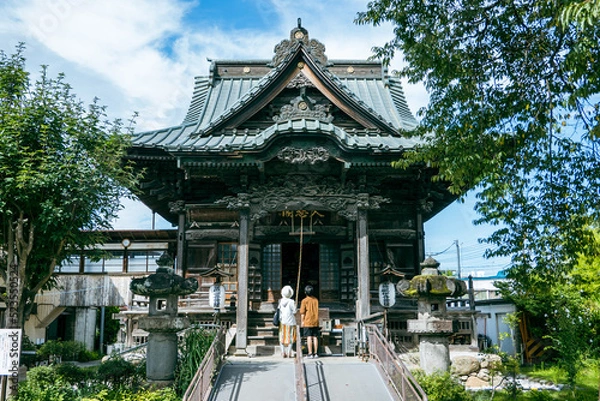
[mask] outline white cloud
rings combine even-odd
[[[164,44],[174,35],[185,33],[180,22],[188,6],[184,3],[162,0],[132,0],[124,2],[117,0],[94,1],[90,0],[32,0],[34,1],[11,2],[11,7],[4,7],[8,14],[3,18],[9,20],[13,29],[17,27],[23,39],[30,42],[35,40],[54,53],[59,59],[68,61],[79,68],[104,79],[115,87],[115,96],[126,107],[129,115],[133,110],[139,111],[144,118],[140,120],[140,126],[165,125],[172,117],[171,113],[175,110],[179,111],[191,94],[186,66],[169,56]]]
[[[119,212],[119,217],[113,224],[114,229],[120,230],[133,229],[145,229],[149,230],[153,228],[160,229],[168,229],[173,228],[171,224],[165,220],[158,214],[153,214],[151,210],[139,201],[128,199],[122,199],[121,204],[124,208]]]
[[[192,93],[194,75],[209,75],[208,59],[271,59],[275,45],[287,38],[300,17],[311,38],[319,40],[326,46],[326,55],[331,59],[367,59],[373,46],[381,45],[393,37],[390,27],[357,26],[353,23],[357,12],[366,9],[365,1],[356,0],[306,0],[301,2],[286,0],[261,0],[257,7],[259,15],[246,18],[255,18],[264,24],[258,29],[225,29],[202,18],[205,7],[215,7],[202,1],[146,0],[7,0],[0,3],[0,42],[14,45],[21,41],[27,42],[28,67],[36,71],[39,64],[50,64],[52,74],[65,72],[76,93],[87,102],[97,95],[107,107],[111,116],[127,118],[135,111],[139,111],[138,130],[155,129],[177,124],[183,119]],[[151,227],[151,213],[144,205],[128,203],[115,226],[119,228]],[[415,111],[426,103],[426,94],[421,86],[405,86],[409,106]],[[396,68],[400,60],[396,60],[391,68]]]

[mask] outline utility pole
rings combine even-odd
[[[457,264],[458,268],[457,271],[457,275],[458,279],[461,279],[461,266],[460,251],[460,247],[459,242],[460,241],[456,240],[454,242],[456,246],[457,254]]]

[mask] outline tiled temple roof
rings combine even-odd
[[[380,62],[348,60],[328,61],[324,55],[324,46],[315,40],[308,41],[308,32],[300,27],[292,32],[290,41],[285,40],[276,47],[276,55],[272,61],[260,60],[215,61],[212,65],[210,77],[196,77],[191,104],[181,125],[135,134],[133,140],[135,148],[159,148],[169,152],[220,152],[232,150],[252,150],[267,146],[272,139],[281,134],[292,135],[305,133],[325,135],[336,141],[341,148],[388,151],[398,151],[415,146],[420,141],[405,134],[417,126],[417,122],[409,109],[399,80],[388,76]],[[295,67],[304,63],[310,79],[320,90],[324,88],[328,98],[352,111],[351,115],[358,117],[354,128],[336,125],[336,121],[325,122],[317,118],[303,117],[290,118],[286,121],[273,121],[272,125],[261,128],[239,129],[239,121],[233,121],[263,98],[275,98],[282,89],[281,82],[303,73]],[[295,40],[293,35],[300,30],[305,36]]]

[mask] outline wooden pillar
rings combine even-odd
[[[177,248],[176,262],[174,268],[176,274],[183,276],[184,261],[185,255],[184,256],[185,236],[185,227],[186,217],[185,212],[186,212],[184,200],[180,200],[169,203],[170,212],[178,215],[178,225]]]
[[[175,274],[183,276],[184,263],[185,231],[185,223],[186,221],[185,210],[183,207],[178,216],[178,229],[177,250],[177,254],[175,268]]]
[[[425,252],[424,239],[425,239],[423,218],[422,211],[422,207],[417,207],[416,214],[416,235],[417,233],[416,246],[417,246],[416,253],[418,259],[416,262],[415,275],[420,274],[420,264],[425,258]]]
[[[247,355],[246,349],[247,345],[248,309],[248,290],[249,254],[249,211],[243,208],[240,212],[239,237],[238,254],[238,301],[236,313],[236,355]]]
[[[370,315],[370,282],[369,249],[368,226],[367,210],[358,210],[357,229],[357,259],[358,263],[357,267],[358,273],[358,298],[356,314],[357,320],[364,319]]]

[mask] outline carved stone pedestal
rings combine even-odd
[[[419,334],[420,365],[424,372],[428,374],[447,371],[450,367],[449,344],[448,338],[453,332],[452,320],[446,319],[446,298],[450,296],[457,297],[466,294],[466,284],[459,280],[440,275],[438,269],[439,263],[431,258],[427,258],[421,265],[422,269],[421,275],[415,276],[411,281],[405,280],[401,281],[397,284],[397,288],[404,296],[418,298],[418,319],[408,320],[408,332]]]
[[[177,332],[189,327],[189,322],[187,318],[177,317],[178,305],[177,307],[178,296],[189,294],[196,291],[199,283],[194,279],[186,279],[175,274],[172,268],[163,267],[170,264],[172,267],[172,259],[164,254],[157,262],[160,266],[155,273],[146,277],[132,280],[130,288],[134,294],[149,296],[149,306],[148,317],[139,319],[139,328],[149,332],[147,349],[146,370],[147,380],[158,386],[170,385],[174,379],[174,374],[177,358]]]

